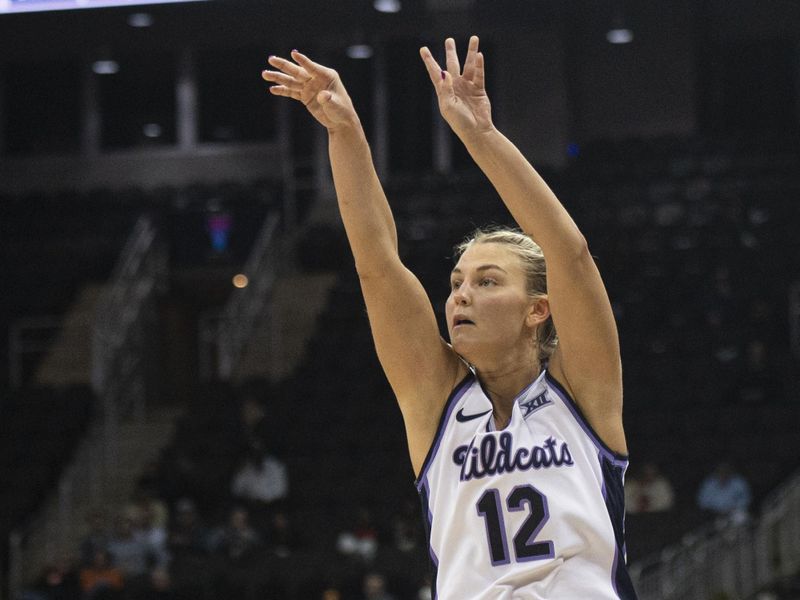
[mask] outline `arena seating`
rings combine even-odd
[[[628,520],[629,559],[635,560],[677,539],[704,521],[693,502],[700,480],[720,459],[730,459],[751,482],[756,502],[794,469],[800,446],[796,431],[800,409],[797,400],[796,359],[791,358],[786,322],[788,285],[800,278],[800,240],[795,232],[800,219],[800,152],[792,141],[710,141],[695,139],[658,139],[599,143],[586,147],[564,171],[543,173],[584,232],[606,282],[618,321],[623,355],[626,400],[625,421],[632,463],[657,462],[676,488],[676,509],[664,515],[631,516]],[[265,439],[287,463],[291,485],[290,518],[304,544],[288,560],[265,552],[248,571],[259,575],[260,598],[310,598],[330,579],[353,592],[368,567],[385,571],[398,598],[411,598],[425,576],[425,543],[409,554],[394,551],[388,524],[415,496],[400,414],[377,362],[356,277],[340,230],[320,228],[310,232],[298,252],[300,266],[335,268],[341,271],[302,366],[285,382],[258,385],[269,416]],[[441,323],[453,246],[476,225],[511,222],[509,216],[480,173],[469,172],[453,177],[434,176],[394,181],[386,188],[396,217],[403,260],[423,280]],[[236,408],[243,391],[225,384],[203,385],[160,464],[157,486],[172,507],[180,497],[194,498],[208,524],[220,524],[233,501],[228,490],[234,467],[243,449]],[[358,506],[370,508],[380,526],[382,550],[372,565],[354,564],[334,550],[337,534],[349,525]],[[195,563],[175,563],[175,587],[192,597],[203,598],[196,581],[213,559],[205,558]],[[201,476],[187,477],[187,460]]]

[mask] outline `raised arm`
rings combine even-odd
[[[541,246],[547,265],[548,295],[551,313],[558,333],[559,345],[550,362],[550,371],[569,391],[602,439],[613,449],[625,453],[626,449],[621,417],[622,399],[622,381],[618,335],[610,303],[600,275],[581,232],[552,191],[512,142],[496,129],[491,118],[491,105],[485,89],[484,59],[477,36],[472,35],[462,71],[453,38],[445,41],[446,69],[442,70],[426,46],[420,51],[437,95],[442,116],[465,145],[471,156],[490,180],[519,226]]]
[[[339,208],[355,262],[379,359],[398,400],[405,422],[412,464],[417,473],[432,442],[444,402],[463,370],[456,355],[440,336],[431,304],[418,279],[401,263],[397,249],[397,232],[390,208],[376,173],[367,141],[354,107],[336,71],[318,64],[296,51],[292,51],[292,61],[270,56],[269,63],[277,70],[265,70],[262,75],[265,80],[276,83],[269,89],[273,94],[289,97],[302,102],[308,110],[328,131],[330,159]]]

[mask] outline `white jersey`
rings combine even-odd
[[[491,401],[472,372],[449,395],[436,435],[417,481],[429,537],[434,597],[443,600],[559,600],[636,599],[625,565],[623,533],[624,507],[623,480],[628,458],[613,452],[595,434],[572,399],[546,370],[517,397],[508,426],[501,431],[494,430]]]

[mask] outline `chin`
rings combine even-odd
[[[470,364],[473,364],[478,354],[475,342],[471,343],[463,340],[458,340],[451,341],[451,344],[456,353]]]

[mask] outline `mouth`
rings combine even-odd
[[[457,317],[453,319],[453,324],[454,328],[463,325],[474,325],[474,322],[468,319],[461,317]]]

